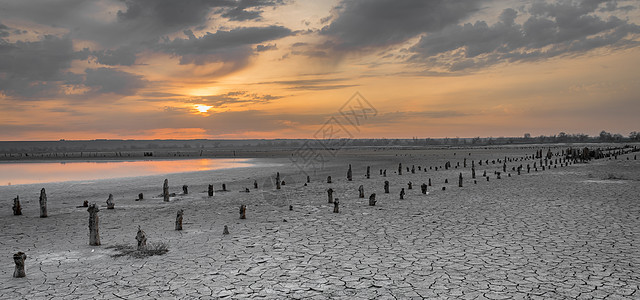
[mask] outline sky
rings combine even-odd
[[[640,1],[611,0],[535,1],[501,0],[333,0],[0,0],[0,140],[117,139],[236,139],[345,137],[356,138],[496,137],[552,135],[562,132],[596,135],[602,130],[626,135],[640,129]]]

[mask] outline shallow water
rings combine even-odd
[[[247,167],[256,166],[252,159],[182,159],[178,160],[148,160],[126,161],[74,161],[38,162],[0,163],[0,185],[12,185],[55,182],[96,180],[103,179],[132,177],[178,173]]]

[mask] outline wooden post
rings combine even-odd
[[[327,178],[327,182],[328,184],[332,183],[332,181],[331,176],[328,176]]]
[[[183,194],[187,195],[188,193],[188,185],[184,185],[182,186],[183,192]]]
[[[335,213],[339,213],[339,200],[336,198],[334,202],[334,208],[333,212]]]
[[[92,246],[97,246],[101,245],[99,234],[99,219],[98,215],[99,209],[95,204],[91,204],[88,208],[87,210],[89,213],[89,224],[90,236],[90,240],[89,244]]]
[[[21,252],[18,252],[13,255],[13,257],[15,265],[15,269],[13,275],[14,278],[19,278],[26,277],[25,269],[24,264],[25,266],[25,261],[27,257],[25,253]]]
[[[506,172],[506,162],[504,162],[503,165],[503,172]]]
[[[360,185],[358,189],[359,193],[359,198],[364,198],[364,189],[363,185]]]
[[[405,192],[404,188],[401,188],[400,195],[400,199],[403,200],[404,198]]]
[[[42,188],[41,191],[39,200],[40,208],[40,216],[41,218],[45,218],[48,216],[47,211],[47,198],[45,188]]]
[[[181,209],[177,211],[177,215],[175,223],[175,230],[179,231],[183,229],[182,227],[183,217],[183,210]]]
[[[328,198],[328,203],[332,203],[334,202],[333,195],[333,190],[334,189],[330,188],[327,190]]]
[[[412,188],[412,183],[410,180],[408,183],[408,190],[411,190]]]
[[[464,158],[463,165],[464,168],[468,167],[467,166],[467,160],[468,159]]]
[[[226,186],[227,185],[223,183],[222,186],[222,191],[227,191]]]
[[[385,181],[384,184],[384,189],[385,193],[389,193],[389,181]]]
[[[475,167],[472,166],[472,179],[475,179],[476,177],[475,171]]]
[[[447,184],[448,184],[448,179],[445,179],[444,183]]]
[[[143,193],[139,193],[138,196],[138,197],[137,201],[145,199],[144,198],[144,197]]]
[[[163,185],[163,201],[165,202],[169,202],[169,192],[168,179],[165,179]]]
[[[276,179],[276,189],[281,189],[281,183],[280,176],[279,172],[277,172]]]
[[[386,177],[386,168],[383,172],[383,177]]]
[[[307,178],[306,183],[310,183],[310,176],[307,175]]]
[[[228,235],[229,233],[228,227],[229,226],[225,225],[224,224],[223,235]]]
[[[246,219],[246,205],[241,205],[240,208],[240,219]]]
[[[258,185],[257,180],[254,180],[253,187],[254,185],[254,189],[258,189]]]
[[[14,201],[12,209],[13,209],[13,214],[16,215],[22,215],[21,207],[19,199],[19,196],[15,196],[17,197],[13,199]]]
[[[137,234],[135,238],[137,242],[137,250],[140,251],[144,250],[146,248],[146,244],[147,240],[145,232],[141,230],[140,226],[139,226]]]
[[[463,180],[462,173],[459,173],[459,187],[463,187]]]
[[[415,174],[415,165],[412,165],[411,172],[413,174]]]
[[[422,194],[426,194],[427,192],[427,184],[423,183],[421,186],[421,190]]]
[[[110,193],[106,202],[107,206],[107,209],[114,209],[115,203],[113,201],[113,195],[111,194]]]
[[[352,168],[350,163],[349,166],[347,173],[347,177],[348,181],[352,181]]]
[[[402,175],[402,163],[399,163],[398,170],[398,175]]]
[[[376,194],[374,193],[372,193],[369,198],[369,206],[375,206],[376,202]]]
[[[370,179],[370,166],[367,166],[366,174],[366,178],[369,179]]]
[[[214,189],[212,184],[209,184],[208,187],[208,196],[211,197],[212,197],[214,193]]]
[[[84,200],[83,203],[82,207],[88,207],[88,200]]]
[[[428,186],[432,186],[431,179],[430,177],[428,180]]]

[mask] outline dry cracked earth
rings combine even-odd
[[[614,160],[604,159],[584,164],[576,164],[518,175],[513,170],[498,180],[494,173],[503,167],[498,164],[478,166],[477,184],[472,183],[469,168],[396,174],[397,162],[402,161],[404,166],[442,166],[443,159],[426,162],[418,155],[381,157],[373,164],[371,180],[363,177],[367,159],[345,158],[312,177],[311,183],[304,187],[305,177],[283,167],[289,182],[280,190],[269,188],[252,189],[254,176],[247,176],[228,183],[231,192],[217,192],[213,198],[205,195],[206,186],[193,186],[190,195],[178,195],[165,204],[159,197],[133,202],[138,191],[129,190],[116,197],[116,209],[108,210],[104,207],[105,191],[116,188],[123,182],[111,182],[97,191],[85,191],[102,206],[99,215],[102,246],[88,246],[88,214],[85,208],[75,208],[86,196],[64,197],[52,187],[49,218],[38,218],[36,187],[31,191],[32,197],[22,196],[24,216],[12,216],[9,199],[16,197],[2,189],[3,210],[0,216],[0,299],[172,299],[261,298],[328,299],[640,299],[640,162],[630,154]],[[145,231],[150,242],[164,242],[170,250],[167,254],[142,258],[111,256],[118,252],[109,245],[134,244],[138,224]],[[19,251],[27,253],[26,278],[13,278],[13,253]],[[340,212],[335,214],[325,192],[331,186],[340,202]],[[184,231],[173,230],[177,209],[184,209]],[[354,160],[354,181],[347,181],[345,176],[347,160]],[[238,219],[239,204],[248,204],[247,220]],[[422,195],[419,185],[432,179],[428,195]],[[368,206],[368,196],[376,192],[377,206]],[[390,180],[391,193],[383,193],[383,180]],[[270,168],[251,172],[267,176],[275,171]],[[366,198],[358,198],[358,187],[364,185]],[[458,172],[464,175],[464,187],[458,187]],[[407,194],[404,200],[398,200],[402,186]],[[386,178],[379,175],[380,168],[388,169]],[[334,182],[327,185],[325,175],[332,175]],[[249,193],[238,192],[245,186],[252,187]],[[230,234],[222,235],[224,225],[228,225]],[[481,176],[486,169],[490,182]],[[407,181],[413,182],[413,189],[408,190]],[[510,168],[523,162],[509,162]],[[156,194],[162,190],[158,180]],[[461,158],[450,159],[455,165]]]

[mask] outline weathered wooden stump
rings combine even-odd
[[[183,194],[186,194],[184,195],[188,194],[188,185],[184,185],[182,186],[183,192]]]
[[[402,175],[402,163],[399,163],[398,170],[398,175]]]
[[[227,185],[223,183],[222,186],[222,191],[227,191],[226,186]]]
[[[276,189],[281,189],[281,183],[280,176],[279,172],[277,172],[276,179]]]
[[[328,176],[327,178],[327,182],[328,184],[332,183],[332,179],[331,176]]]
[[[472,166],[472,179],[475,179],[476,177],[475,171],[475,167]]]
[[[246,219],[246,205],[241,205],[240,208],[240,219]]]
[[[462,173],[459,173],[459,187],[463,187],[463,180]]]
[[[177,214],[175,224],[175,230],[179,231],[182,230],[183,230],[182,224],[183,222],[183,213],[184,213],[182,209],[181,209],[177,211]]]
[[[337,197],[334,202],[334,208],[333,212],[335,213],[339,213],[339,201]]]
[[[253,187],[254,185],[254,189],[258,189],[258,185],[257,180],[254,180]]]
[[[283,179],[281,182],[282,187],[283,186],[287,184],[286,183]]]
[[[489,181],[490,181],[488,176],[486,176],[487,183]]]
[[[412,165],[411,172],[413,174],[415,174],[415,167],[416,166]]]
[[[228,228],[228,227],[229,226],[225,225],[224,224],[223,235],[227,235],[230,234]]]
[[[143,193],[139,193],[138,195],[138,199],[135,200],[138,201],[145,199],[144,198],[144,197]]]
[[[405,192],[404,188],[401,188],[400,195],[400,199],[403,200],[404,198]]]
[[[370,166],[367,166],[366,173],[366,178],[369,179],[370,179]]]
[[[428,180],[428,186],[432,186],[431,179],[430,177]]]
[[[333,192],[334,192],[332,188],[329,188],[327,191],[328,199],[328,203],[333,203],[334,201],[333,196]]]
[[[14,278],[19,278],[26,277],[25,268],[25,261],[27,257],[25,253],[21,252],[16,252],[13,256],[15,267],[13,275]]]
[[[145,232],[142,230],[141,230],[140,226],[139,226],[137,234],[135,238],[137,242],[137,250],[140,251],[145,250],[146,248],[147,240]]]
[[[447,184],[448,184],[448,179],[445,179],[444,183]]]
[[[13,214],[16,215],[22,215],[21,206],[19,199],[19,196],[15,196],[17,197],[13,199],[13,205],[12,210],[13,208]]]
[[[376,202],[376,194],[374,193],[372,193],[369,198],[369,206],[375,206]]]
[[[293,205],[289,205],[289,210],[292,211],[293,211]]]
[[[410,180],[407,185],[408,185],[408,189],[411,190],[412,188],[412,183]]]
[[[98,215],[99,209],[95,204],[91,204],[88,208],[87,210],[89,213],[89,224],[90,236],[90,240],[89,244],[92,246],[97,246],[101,245],[99,234],[99,219]]]
[[[209,184],[208,187],[208,196],[211,197],[214,195],[214,188],[212,184]]]
[[[386,177],[387,173],[386,175],[386,168],[383,172],[383,177]]]
[[[88,207],[88,200],[84,200],[83,203],[82,207]]]
[[[383,170],[381,168],[379,171],[380,174],[378,175],[382,175],[383,174]]]
[[[442,189],[442,191],[445,191],[446,189],[447,188],[443,186]]]
[[[517,174],[520,175],[521,175],[521,168],[517,168]]]
[[[463,163],[463,167],[466,168],[467,166],[467,160],[468,159],[464,158]]]
[[[306,183],[310,183],[310,176],[307,175],[306,182]]]
[[[41,191],[39,199],[40,209],[40,216],[41,218],[45,218],[48,216],[47,209],[47,198],[45,188],[42,188]]]
[[[486,172],[486,170],[484,170],[483,173],[482,177],[483,175],[483,177],[487,177]]]
[[[163,201],[165,202],[169,202],[169,196],[170,198],[169,192],[168,179],[165,179],[163,185]]]
[[[477,180],[474,180],[474,184],[477,184]]]
[[[113,195],[111,194],[110,193],[106,202],[107,205],[107,209],[114,209],[115,205],[115,203],[113,201]]]
[[[352,181],[352,168],[350,163],[349,166],[347,173],[347,177],[348,181]]]
[[[506,162],[504,162],[503,165],[503,172],[507,172],[506,171],[507,166],[506,168]]]
[[[497,174],[497,179],[501,179],[501,172],[497,172],[497,173],[496,176]]]
[[[385,181],[384,184],[384,189],[385,193],[389,193],[389,181]]]
[[[427,192],[427,186],[428,188],[427,184],[423,183],[421,186],[421,190],[422,194],[426,194]]]
[[[363,198],[365,197],[364,193],[364,189],[363,185],[360,185],[358,189],[359,193],[359,198]]]

